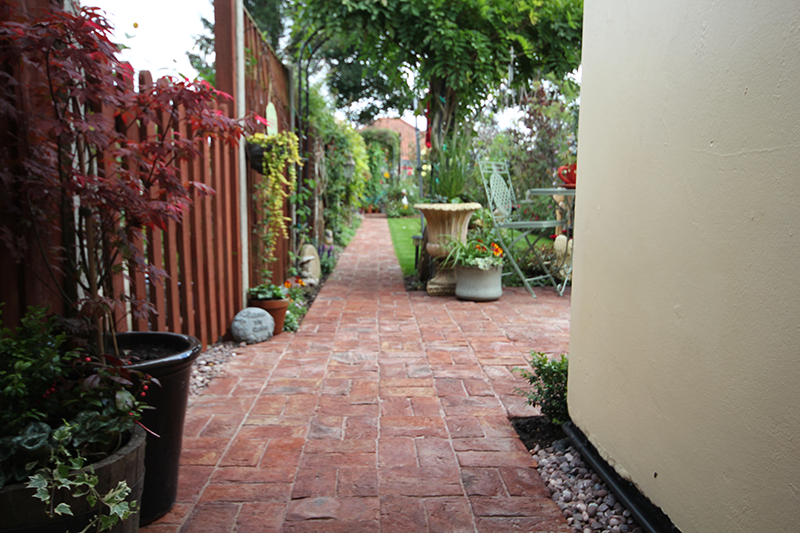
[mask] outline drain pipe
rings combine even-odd
[[[596,449],[580,430],[571,422],[566,422],[562,428],[582,457],[610,488],[616,496],[631,513],[639,525],[648,533],[680,533],[663,511],[641,494],[639,490],[631,483],[620,476],[599,454]]]

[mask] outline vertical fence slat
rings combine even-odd
[[[132,300],[130,308],[133,316],[131,324],[134,331],[148,331],[148,317],[141,305],[148,301],[145,278],[143,270],[132,262],[128,262],[128,268],[130,283],[130,293]],[[127,123],[120,117],[117,123],[122,129],[121,133],[134,143],[142,142],[141,131],[131,118]],[[141,256],[145,257],[144,239],[141,230],[133,229],[137,233],[131,237],[133,245]],[[126,90],[130,91],[134,89],[132,76],[119,78]],[[130,168],[131,161],[122,162],[138,180],[139,168]]]
[[[151,329],[155,331],[167,331],[167,302],[165,288],[165,284],[170,281],[167,277],[157,282],[150,275],[149,282],[149,298],[154,310],[154,314],[151,318]],[[148,226],[147,233],[147,261],[150,266],[160,270],[165,270],[163,249],[164,243],[162,237],[162,230]],[[153,79],[149,71],[141,71],[139,75],[139,91],[146,90],[153,85]],[[145,139],[153,137],[156,132],[154,123],[150,122],[141,126],[141,136]],[[151,190],[151,198],[157,198],[159,188],[155,185]]]
[[[178,261],[179,239],[177,223],[171,220],[167,224],[167,228],[163,234],[163,244],[164,268],[168,277],[164,282],[166,294],[167,316],[168,330],[174,333],[183,333],[181,309],[180,273]],[[162,125],[167,123],[167,113],[161,113],[159,120]],[[158,132],[159,135],[163,135],[167,132]]]
[[[204,346],[208,344],[208,337],[209,329],[206,320],[207,316],[206,309],[207,301],[206,297],[207,287],[205,279],[206,265],[203,258],[202,211],[205,201],[197,191],[192,190],[192,203],[188,215],[189,224],[191,228],[190,249],[193,281],[192,285],[193,299],[194,321],[196,335]],[[203,182],[202,169],[205,165],[205,160],[208,154],[204,147],[204,138],[196,142],[195,146],[202,155],[193,159],[189,165],[190,174],[188,179],[199,183]],[[191,135],[191,126],[187,124],[187,135]]]
[[[228,149],[220,141],[214,140],[212,144],[212,185],[217,192],[212,199],[211,215],[213,220],[214,238],[214,250],[215,274],[212,280],[215,301],[215,305],[218,310],[218,334],[223,334],[227,328],[227,319],[233,317],[232,308],[228,308],[228,302],[225,296],[226,289],[224,280],[228,277],[224,259],[227,252],[224,247],[225,221],[223,216],[224,212],[225,190],[223,185],[225,178],[223,174],[222,151]]]
[[[178,237],[178,250],[177,248],[180,285],[180,309],[183,320],[181,325],[183,333],[192,336],[196,336],[196,326],[194,318],[194,308],[195,304],[193,283],[194,279],[192,267],[192,238],[191,217],[185,211],[179,226]],[[190,166],[188,162],[183,161],[178,164],[181,181],[187,180],[190,174]],[[184,121],[185,111],[182,106],[178,108],[180,118],[178,122],[181,126],[180,134],[184,136],[188,134],[186,125]]]
[[[217,305],[214,288],[214,282],[216,278],[215,251],[213,239],[213,231],[211,211],[212,196],[203,199],[200,206],[202,227],[200,247],[203,253],[202,263],[206,266],[202,282],[206,289],[206,312],[204,317],[207,331],[207,338],[209,343],[216,343],[218,336],[217,311]],[[202,150],[200,178],[205,185],[213,189],[213,183],[211,177],[212,153],[209,144],[210,139],[202,139]],[[212,109],[218,109],[215,104]]]
[[[236,159],[237,153],[232,149],[222,149],[223,186],[225,191],[224,212],[224,222],[225,228],[223,244],[226,276],[226,286],[227,306],[233,316],[240,308],[241,298],[237,294],[241,285],[241,278],[240,267],[242,258],[239,246],[238,193],[238,179]],[[222,104],[224,114],[229,115],[227,104]]]
[[[124,304],[116,305],[111,310],[111,314],[115,330],[121,332],[128,330],[127,323],[127,313]],[[120,274],[115,274],[111,276],[110,282],[111,298],[115,299],[119,298],[125,294],[125,285],[123,276]],[[103,153],[99,164],[102,170],[103,176],[107,179],[113,179],[116,172],[116,162],[111,160],[107,153]],[[104,104],[101,108],[101,112],[105,119],[116,125],[116,122],[114,110]],[[117,255],[113,263],[113,269],[121,272],[123,266],[121,256]],[[111,251],[104,249],[102,254],[111,253]],[[99,291],[104,291],[109,287],[100,287]]]

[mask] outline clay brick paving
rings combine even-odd
[[[510,369],[525,365],[525,356],[531,351],[568,352],[570,294],[560,299],[553,290],[539,289],[535,300],[521,289],[507,289],[499,301],[479,304],[448,297],[432,298],[423,292],[405,292],[385,218],[367,218],[331,275],[296,334],[283,333],[269,342],[240,349],[226,370],[188,409],[185,431],[178,501],[170,514],[141,530],[147,533],[252,532],[382,532],[565,532],[571,531],[543,484],[507,417],[536,414],[512,390],[523,383]]]

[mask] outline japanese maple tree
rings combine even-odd
[[[199,156],[199,145],[211,138],[235,144],[244,131],[245,123],[231,119],[211,105],[222,95],[205,82],[162,78],[152,85],[133,90],[133,68],[119,61],[110,25],[97,8],[83,8],[76,14],[55,10],[36,20],[15,20],[0,22],[0,123],[7,125],[6,142],[0,144],[0,176],[1,208],[13,215],[13,223],[0,227],[0,238],[18,261],[31,249],[37,249],[51,261],[50,284],[57,288],[67,307],[96,326],[98,345],[102,352],[102,331],[114,331],[112,314],[129,303],[132,313],[148,313],[151,305],[114,290],[113,275],[146,272],[151,282],[158,282],[166,273],[148,264],[140,245],[147,227],[166,229],[168,221],[180,221],[195,194],[199,197],[214,191],[181,175],[180,164]]]

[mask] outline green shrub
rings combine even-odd
[[[526,397],[529,404],[533,406],[540,406],[543,415],[556,424],[561,424],[570,420],[567,404],[568,357],[562,353],[560,360],[551,360],[543,352],[532,352],[529,363],[534,372],[523,369],[515,369],[523,378],[527,379],[532,387],[531,391],[515,388],[515,392]]]

